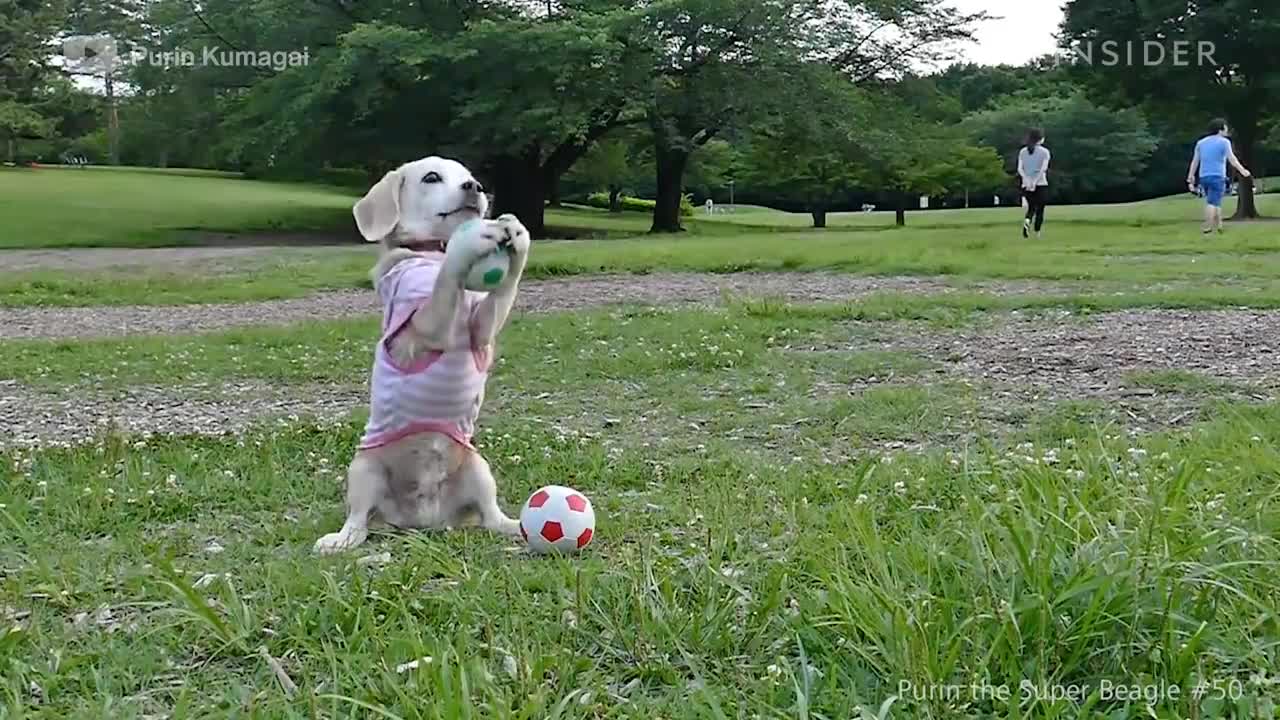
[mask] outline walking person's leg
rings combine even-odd
[[[1047,187],[1041,186],[1035,191],[1036,199],[1036,209],[1034,223],[1034,228],[1038,238],[1040,236],[1044,221],[1046,207],[1048,199],[1047,194]]]
[[[1205,195],[1205,223],[1203,229],[1203,233],[1207,234],[1216,230],[1222,233],[1222,215],[1221,206],[1225,189],[1225,178],[1215,177],[1201,178],[1201,185]]]
[[[1024,189],[1021,192],[1025,208],[1024,220],[1022,230],[1022,237],[1028,238],[1036,211],[1035,193]]]

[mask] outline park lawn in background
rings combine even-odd
[[[325,233],[354,236],[349,210],[359,193],[350,189],[322,185],[244,180],[233,173],[184,169],[118,168],[73,168],[56,166],[33,169],[0,169],[0,210],[6,218],[6,234],[0,237],[0,248],[85,247],[140,247],[200,243],[202,233]],[[1064,223],[1145,226],[1195,221],[1197,200],[1189,195],[1128,204],[1053,207],[1049,226]],[[548,225],[554,238],[598,238],[644,234],[651,221],[646,213],[611,213],[575,206],[548,209]],[[732,212],[705,216],[700,209],[685,223],[700,234],[733,234],[732,226],[743,223],[764,229],[803,228],[810,224],[809,214],[784,212],[756,206],[735,206]],[[990,227],[1007,225],[1016,208],[908,212],[908,226],[926,228],[967,226]],[[892,212],[829,214],[831,228],[883,229],[893,226]],[[1265,214],[1280,202],[1277,195],[1261,195],[1258,206]]]
[[[206,234],[314,234],[331,242],[347,239],[354,245],[360,245],[350,211],[360,192],[347,188],[311,184],[245,180],[232,173],[180,169],[164,170],[141,168],[75,168],[54,166],[31,169],[0,169],[0,217],[4,217],[0,248],[147,247],[204,244],[210,241]],[[549,213],[551,229],[565,237],[599,237],[646,232],[649,228],[647,216],[636,213],[613,215],[568,207]]]
[[[141,247],[189,244],[199,240],[198,231],[221,232],[287,231],[293,233],[323,232],[354,235],[350,208],[355,199],[350,192],[324,186],[245,180],[220,176],[53,167],[49,168],[0,170],[0,217],[5,218],[0,234],[0,248],[110,247]]]
[[[569,241],[535,242],[526,277],[533,279],[601,273],[824,271],[883,276],[950,276],[959,284],[995,279],[1024,279],[1080,284],[1110,284],[1127,291],[1155,284],[1194,284],[1199,292],[1221,287],[1251,291],[1264,301],[1280,278],[1280,224],[1258,223],[1231,226],[1225,235],[1203,237],[1194,221],[1156,228],[1062,222],[1052,225],[1043,241],[1021,239],[1015,219],[1002,228],[981,227],[826,230],[822,232],[718,226],[731,232],[705,232],[716,223],[700,223],[688,235]],[[318,290],[367,288],[375,249],[359,243],[350,248],[281,249],[223,262],[214,271],[134,270],[0,272],[0,304],[12,306],[49,305],[147,304],[154,305],[259,300],[298,297]],[[585,228],[595,223],[612,233],[607,223],[626,223],[598,210],[565,210],[552,216]]]
[[[1046,229],[1060,222],[1107,225],[1151,226],[1194,222],[1204,201],[1188,194],[1137,202],[1090,205],[1054,205],[1051,199],[1046,216]],[[949,228],[969,226],[999,226],[1008,224],[1008,218],[1022,213],[1018,205],[989,208],[955,208],[907,211],[906,225],[910,227],[935,228]],[[722,206],[712,216],[698,215],[708,221],[727,224],[808,227],[813,223],[810,214],[785,212],[757,206]],[[828,228],[881,228],[894,226],[895,212],[882,206],[874,212],[834,212],[827,215]],[[1280,212],[1280,194],[1262,194],[1256,196],[1259,211],[1265,215]],[[1232,196],[1224,200],[1223,208],[1227,218],[1235,211],[1236,198]]]

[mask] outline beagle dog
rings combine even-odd
[[[467,167],[454,160],[433,156],[409,162],[387,173],[352,208],[362,238],[382,247],[371,277],[383,305],[382,330],[372,359],[370,418],[348,469],[346,484],[346,519],[342,528],[315,541],[316,553],[334,553],[363,544],[373,521],[404,529],[443,529],[472,524],[510,536],[519,536],[519,522],[507,516],[497,504],[496,482],[485,460],[471,443],[497,338],[511,313],[530,247],[529,232],[513,214],[487,219],[489,198]],[[487,294],[465,290],[464,281],[475,261],[499,247],[508,251],[512,268],[500,286]],[[463,223],[480,221],[476,241],[448,250],[449,238]]]

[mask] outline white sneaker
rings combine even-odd
[[[1028,239],[1031,226],[1030,220],[1024,220],[1022,231],[1022,236]]]

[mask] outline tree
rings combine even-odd
[[[1045,129],[1046,142],[1053,154],[1051,169],[1053,190],[1061,196],[1083,201],[1106,200],[1111,193],[1127,190],[1139,179],[1157,143],[1140,111],[1133,109],[1116,111],[1097,106],[1078,93],[1067,98],[1055,97],[1037,99],[1015,98],[991,109],[972,115],[962,123],[970,137],[981,143],[998,149],[1008,173],[1015,173],[1017,153],[1028,127],[1039,126]]]
[[[645,50],[651,80],[646,93],[646,121],[652,137],[657,189],[651,232],[677,232],[682,230],[679,211],[691,155],[717,135],[749,119],[779,95],[783,68],[794,64],[793,26],[795,8],[802,4],[791,0],[664,0],[644,7],[626,34]]]
[[[1280,111],[1280,65],[1274,48],[1280,47],[1280,16],[1270,0],[1221,0],[1189,4],[1184,0],[1146,0],[1121,4],[1110,0],[1071,0],[1066,4],[1062,43],[1075,49],[1075,68],[1082,81],[1116,103],[1141,102],[1155,113],[1201,116],[1205,124],[1213,116],[1224,115],[1233,129],[1234,148],[1244,164],[1256,173],[1265,170],[1257,165],[1259,146],[1264,137],[1264,119]],[[1235,219],[1258,217],[1251,180],[1242,181]],[[1164,57],[1152,51],[1153,63],[1145,63],[1146,41],[1160,44]],[[1138,55],[1133,64],[1128,60],[1130,47]]]
[[[989,109],[1013,97],[1043,98],[1061,95],[1068,96],[1078,91],[1080,87],[1063,66],[1051,63],[1034,62],[1021,66],[983,66],[966,63],[953,64],[933,78],[939,90],[956,98],[964,115]]]
[[[559,179],[600,137],[636,118],[628,115],[636,95],[633,76],[641,70],[616,20],[630,11],[611,2],[586,0],[554,6],[551,11],[495,2],[415,3],[381,0],[355,5],[335,0],[322,4],[331,11],[313,19],[288,0],[253,0],[274,23],[260,32],[304,38],[314,53],[308,66],[253,80],[235,115],[234,126],[244,132],[229,133],[238,155],[275,156],[294,162],[360,162],[374,178],[399,161],[429,153],[454,155],[473,167],[495,195],[495,211],[516,213],[536,238],[545,235],[545,203]],[[247,14],[242,3],[233,9],[237,17]]]
[[[959,138],[941,159],[941,167],[936,170],[941,184],[948,192],[964,192],[965,207],[969,207],[969,196],[971,192],[985,192],[997,189],[1008,182],[1009,176],[1005,169],[1003,159],[995,148],[988,146],[979,146],[966,143]]]
[[[969,63],[957,63],[947,68],[935,78],[940,90],[955,96],[963,113],[969,113],[987,109],[998,100],[1025,89],[1027,85],[1026,77],[1027,73],[1021,69],[1005,65],[999,66],[986,66]]]
[[[521,18],[476,24],[455,40],[455,53],[465,59],[448,69],[456,112],[449,130],[475,148],[485,148],[483,164],[493,179],[497,212],[512,212],[520,218],[536,238],[544,234],[543,212],[550,188],[600,139],[613,130],[641,118],[633,113],[634,84],[629,78],[638,71],[633,51],[618,30],[617,19],[627,13],[583,4],[540,21]]]
[[[992,150],[966,145],[938,127],[917,127],[918,133],[915,138],[902,142],[903,151],[879,158],[879,170],[882,187],[890,191],[895,201],[895,225],[904,227],[909,201],[918,196],[938,196],[971,188],[971,182],[989,187],[997,177],[996,170],[1000,168],[999,158]]]
[[[825,3],[794,0],[668,0],[651,5],[634,35],[653,51],[654,84],[648,118],[654,139],[658,189],[652,231],[669,232],[681,230],[678,209],[690,154],[713,138],[770,113],[809,112],[820,99],[790,92],[797,68],[806,63],[825,64],[855,82],[873,82],[902,75],[909,66],[948,59],[954,55],[953,43],[972,39],[972,24],[987,17],[985,13],[963,14],[941,0],[833,0]]]
[[[49,65],[50,45],[57,32],[64,8],[59,3],[46,0],[0,0],[0,136],[6,140],[8,161],[17,161],[17,144],[21,139],[43,137],[53,131],[53,123],[39,111],[40,93],[47,85],[53,72]]]
[[[584,157],[575,164],[568,174],[575,181],[587,185],[591,191],[603,190],[609,192],[609,210],[613,213],[622,213],[621,196],[633,173],[633,168],[631,160],[632,149],[625,139],[613,137],[597,141]]]
[[[688,192],[694,194],[700,199],[710,198],[718,190],[725,188],[738,159],[738,154],[733,144],[719,137],[714,137],[691,155],[689,165],[686,171],[685,187]]]
[[[70,30],[77,35],[98,37],[111,44],[108,52],[75,59],[68,59],[65,66],[69,72],[101,79],[105,98],[107,133],[109,144],[109,163],[120,164],[120,145],[119,100],[117,87],[128,74],[132,49],[138,45],[146,33],[145,23],[147,18],[144,0],[68,0],[67,19]]]
[[[993,148],[976,146],[966,138],[960,128],[923,118],[911,107],[893,94],[882,93],[870,99],[879,122],[858,134],[858,142],[862,144],[864,166],[874,185],[889,194],[894,204],[896,225],[904,226],[909,202],[917,196],[936,196],[968,189],[979,190],[1000,182],[1000,176],[1008,177],[1001,166],[1000,157]]]
[[[754,188],[802,206],[812,216],[814,228],[826,228],[827,213],[858,186],[865,185],[872,175],[863,158],[865,152],[859,139],[860,129],[866,126],[871,115],[866,103],[846,78],[816,71],[810,74],[809,92],[819,93],[825,100],[812,110],[771,116],[763,120],[752,129],[745,159],[747,171],[745,179]]]

